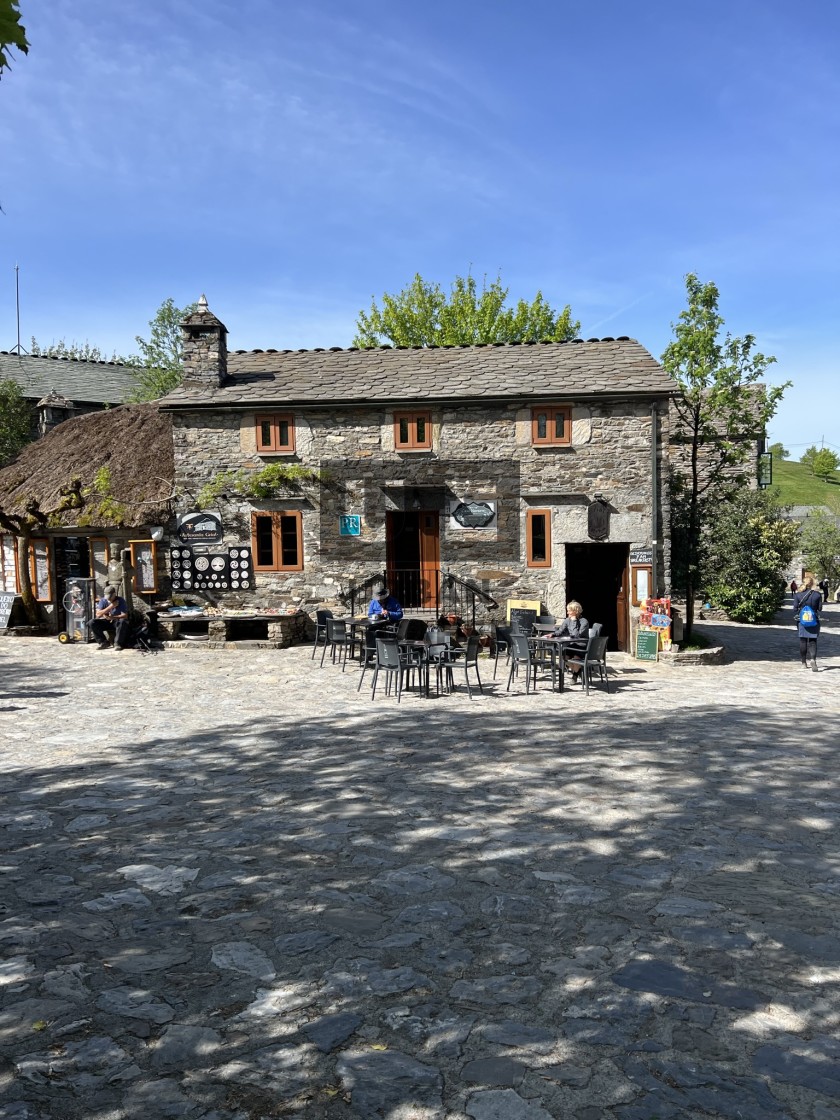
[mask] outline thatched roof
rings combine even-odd
[[[81,479],[83,493],[87,493],[86,508],[68,511],[57,516],[55,525],[106,528],[147,524],[166,516],[166,500],[172,493],[174,477],[174,457],[171,419],[154,403],[121,406],[71,419],[55,427],[47,436],[27,446],[13,462],[0,470],[0,508],[7,513],[21,514],[27,502],[36,498],[43,513],[49,514],[60,503],[62,490],[76,478]]]

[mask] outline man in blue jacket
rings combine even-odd
[[[374,589],[373,596],[368,607],[367,615],[370,622],[383,623],[396,623],[403,618],[403,609],[397,600],[391,595],[387,587],[381,586]]]
[[[115,587],[109,586],[104,589],[104,595],[97,605],[95,618],[91,624],[91,633],[96,639],[100,650],[109,648],[109,639],[113,637],[115,650],[120,651],[130,643],[130,633],[127,604],[123,598],[118,595]]]

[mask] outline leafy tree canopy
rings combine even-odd
[[[506,304],[508,293],[499,276],[488,285],[485,277],[480,291],[473,275],[456,276],[448,294],[436,283],[426,282],[418,272],[407,287],[395,295],[383,293],[381,309],[374,298],[369,313],[359,312],[353,346],[367,348],[387,344],[412,347],[483,344],[496,342],[561,341],[576,338],[581,324],[573,319],[568,304],[560,313],[552,309],[539,290],[530,302],[520,299],[513,307]]]
[[[20,21],[19,0],[0,0],[0,80],[4,69],[10,68],[10,64],[8,52],[9,48],[14,48],[28,55],[29,45],[25,30]]]
[[[781,442],[775,442],[769,445],[768,450],[774,459],[781,460],[787,460],[790,456],[790,452],[785,448]]]
[[[813,476],[827,481],[833,478],[840,465],[840,457],[829,448],[822,448],[816,451],[807,464]]]
[[[823,574],[833,585],[840,576],[840,528],[835,518],[821,509],[815,509],[803,524],[801,535],[801,545],[806,565],[810,570]]]
[[[0,380],[0,467],[14,458],[31,439],[32,419],[28,405],[17,383],[9,379]]]
[[[762,436],[788,384],[773,388],[759,383],[769,365],[776,360],[754,351],[755,337],[734,338],[722,332],[724,321],[718,310],[719,292],[714,282],[703,283],[692,273],[686,276],[687,307],[672,326],[674,337],[662,356],[663,366],[676,380],[682,392],[675,402],[676,418],[674,438],[684,446],[683,465],[674,476],[672,500],[674,563],[678,589],[685,591],[687,639],[691,637],[695,596],[698,586],[705,534],[713,507],[743,485],[738,468],[745,464],[756,438]]]
[[[715,605],[724,609],[732,620],[742,622],[765,622],[770,620],[783,603],[786,587],[785,573],[797,547],[799,524],[785,518],[773,495],[766,491],[744,491],[733,500],[720,503],[711,515],[708,525],[708,553],[705,566],[704,581],[708,596]]]
[[[180,323],[197,308],[197,303],[191,303],[182,309],[178,308],[171,297],[163,301],[153,319],[149,321],[150,335],[148,340],[138,335],[135,340],[140,349],[139,370],[136,379],[136,388],[130,399],[134,401],[148,401],[160,398],[180,384],[182,376],[182,341]]]

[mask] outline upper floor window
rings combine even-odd
[[[255,571],[303,571],[302,517],[300,511],[252,513],[252,551]]]
[[[258,453],[284,453],[295,452],[295,440],[294,417],[290,414],[256,415],[256,447]]]
[[[395,450],[430,450],[432,446],[432,435],[431,416],[429,412],[399,412],[394,414],[395,442]]]
[[[571,406],[553,406],[551,407],[540,407],[532,409],[532,445],[537,446],[548,446],[569,445],[571,441]]]

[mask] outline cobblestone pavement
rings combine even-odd
[[[827,1120],[840,1117],[838,767],[839,607],[821,638],[821,673],[801,670],[793,626],[700,625],[725,641],[736,660],[721,667],[679,668],[612,658],[613,692],[507,693],[498,681],[479,696],[379,698],[356,692],[358,669],[313,665],[308,649],[139,653],[61,646],[53,639],[0,639],[0,883],[0,1119],[5,1120],[254,1120],[258,1118],[430,1120],[701,1120]]]

